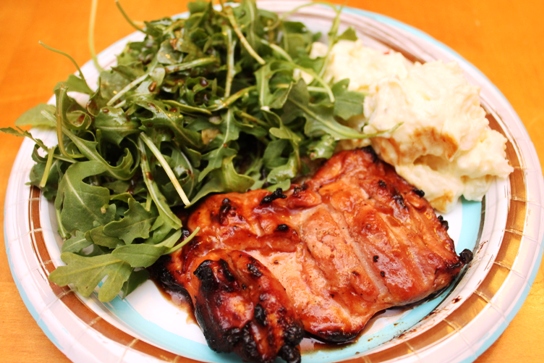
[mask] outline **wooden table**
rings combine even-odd
[[[387,15],[424,31],[454,49],[486,74],[509,100],[523,121],[536,146],[542,164],[544,160],[544,120],[542,101],[544,93],[544,1],[468,0],[382,0],[378,1],[364,0],[333,1]],[[76,1],[1,0],[0,5],[0,111],[0,127],[12,126],[19,115],[32,106],[48,99],[57,81],[62,80],[75,70],[70,62],[38,45],[40,41],[69,53],[81,65],[90,58],[87,41],[90,0]],[[24,306],[10,272],[4,247],[0,249],[0,362],[60,362],[68,360],[45,336]],[[536,362],[544,359],[544,268],[541,268],[525,304],[501,337],[477,360],[481,362]],[[98,51],[133,31],[117,10],[113,0],[106,0],[99,3],[95,45]],[[186,8],[186,1],[146,0],[122,0],[123,6],[132,19],[148,20],[183,12]],[[3,169],[0,173],[0,214],[3,221],[5,195],[9,172],[22,139],[0,134],[0,163]]]

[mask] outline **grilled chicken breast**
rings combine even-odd
[[[162,280],[167,286],[182,289],[191,297],[197,319],[211,348],[221,352],[235,351],[246,361],[272,362],[277,355],[289,362],[300,361],[298,345],[305,333],[329,343],[348,343],[356,338],[373,315],[387,308],[416,302],[446,287],[471,257],[469,250],[457,256],[452,239],[447,235],[447,223],[437,216],[421,192],[399,177],[392,167],[380,161],[370,147],[360,150],[339,152],[324,164],[313,177],[285,192],[260,190],[210,196],[194,209],[186,221],[189,230],[201,227],[199,235],[181,250],[161,262]]]

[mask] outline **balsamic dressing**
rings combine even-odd
[[[190,299],[186,294],[180,291],[175,291],[166,287],[159,281],[153,276],[151,280],[157,287],[161,294],[164,298],[182,311],[187,313],[187,324],[196,324],[198,325]]]

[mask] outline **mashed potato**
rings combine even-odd
[[[423,64],[409,62],[400,53],[394,52],[383,53],[363,46],[361,42],[341,41],[332,49],[325,77],[334,80],[350,78],[350,89],[362,92],[366,95],[364,103],[364,114],[349,121],[351,126],[369,133],[383,132],[380,136],[370,139],[370,143],[383,160],[393,165],[398,173],[415,186],[424,191],[426,197],[439,212],[447,212],[452,209],[459,197],[463,196],[468,200],[481,200],[489,188],[495,177],[505,178],[513,170],[506,159],[505,150],[506,139],[499,133],[490,129],[485,113],[479,102],[479,88],[468,83],[461,68],[455,63],[431,62]],[[324,49],[320,45],[314,50],[315,55],[324,54]],[[360,146],[353,143],[343,143],[344,147]]]

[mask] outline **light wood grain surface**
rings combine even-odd
[[[455,50],[482,71],[506,96],[522,120],[535,144],[542,164],[544,160],[544,23],[544,0],[522,0],[514,2],[503,0],[346,0],[333,2],[384,14],[424,31]],[[56,83],[75,71],[71,63],[63,58],[46,50],[37,44],[40,41],[71,54],[80,65],[90,58],[87,41],[90,0],[76,1],[1,0],[0,5],[0,127],[12,126],[19,115],[29,108],[49,98]],[[68,360],[48,339],[30,315],[20,297],[9,268],[2,234],[0,253],[0,362],[62,362]],[[500,338],[479,358],[478,362],[544,362],[544,268],[541,268],[525,304]],[[98,9],[95,44],[98,52],[133,31],[116,9],[114,0],[101,0]],[[135,20],[149,20],[186,11],[186,1],[175,0],[121,0],[126,12]],[[3,209],[8,178],[17,151],[22,139],[0,134],[0,218],[11,211]]]

